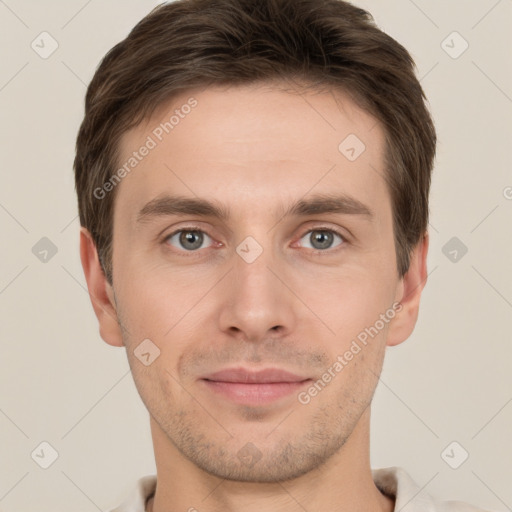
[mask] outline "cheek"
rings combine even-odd
[[[166,393],[176,384],[170,375],[179,380],[178,370],[179,358],[187,351],[192,340],[198,337],[197,327],[209,313],[210,304],[204,297],[210,286],[207,281],[191,279],[178,272],[164,273],[152,270],[134,274],[132,279],[127,279],[123,286],[123,293],[119,300],[122,310],[122,319],[127,332],[124,333],[125,343],[134,367],[139,370],[137,376],[140,380],[141,385],[151,386],[157,393]],[[146,339],[152,340],[149,349],[159,355],[149,367],[152,371],[145,372],[135,354],[142,351],[137,347]]]
[[[347,336],[353,336],[379,319],[381,313],[385,313],[391,306],[393,295],[392,278],[386,277],[386,273],[374,268],[351,267],[337,273],[333,272],[311,277],[304,276],[299,287],[299,281],[295,282],[296,289],[300,290],[300,295],[305,304],[334,332],[338,340],[346,340]]]
[[[130,334],[149,338],[162,339],[186,313],[192,303],[195,293],[192,287],[184,287],[176,277],[170,276],[164,277],[162,273],[148,268],[142,270],[136,272],[132,269],[128,271],[124,280],[120,297],[123,307],[123,317],[128,323]]]
[[[159,420],[163,420],[162,413],[169,410],[170,405],[177,403],[180,388],[176,384],[171,375],[175,378],[175,371],[171,368],[163,353],[148,366],[145,366],[132,352],[128,356],[134,382],[140,397],[148,410],[154,416]]]

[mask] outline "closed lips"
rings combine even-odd
[[[301,376],[285,370],[276,368],[268,368],[257,371],[252,371],[239,367],[235,368],[229,368],[206,375],[202,379],[211,381],[252,384],[265,383],[302,382],[311,378],[305,376]]]

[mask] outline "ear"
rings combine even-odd
[[[100,264],[95,244],[89,231],[85,227],[80,227],[80,253],[81,261],[87,283],[89,294],[94,311],[98,319],[100,335],[105,342],[113,346],[124,346],[116,309],[113,290],[111,286],[106,279]]]
[[[426,262],[429,243],[429,236],[427,231],[411,253],[410,264],[408,271],[401,279],[397,288],[396,301],[401,303],[402,307],[390,323],[386,345],[390,346],[394,346],[399,344],[406,340],[412,334],[417,320],[421,294],[426,283],[427,277],[427,266]]]

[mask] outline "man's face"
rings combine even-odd
[[[344,445],[370,403],[381,370],[388,331],[393,321],[377,322],[401,296],[401,281],[397,275],[390,197],[384,181],[384,136],[379,124],[342,94],[304,92],[297,94],[270,87],[245,86],[227,89],[213,88],[183,95],[160,107],[150,120],[123,135],[119,168],[145,143],[151,148],[117,187],[114,218],[113,280],[117,313],[136,386],[160,433],[196,466],[220,477],[253,481],[274,481],[299,476],[322,464]],[[221,384],[205,380],[206,376],[224,369],[240,367],[252,371],[274,367],[294,373],[306,382],[285,385]],[[226,218],[195,213],[154,214],[138,215],[147,203],[167,195],[209,201],[226,212]],[[352,198],[370,211],[299,211],[284,215],[295,203],[326,195]],[[147,366],[133,353],[145,339],[151,340],[146,361],[153,359],[157,346],[161,354]],[[384,326],[362,343],[357,353],[352,341],[375,324]],[[174,114],[180,119],[168,133],[157,128]],[[309,391],[330,367],[331,379]],[[191,108],[182,108],[192,96],[198,102]],[[352,359],[342,357],[352,348]],[[336,365],[343,358],[342,370]]]

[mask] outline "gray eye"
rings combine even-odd
[[[317,250],[323,250],[333,248],[332,244],[335,236],[342,241],[343,241],[342,237],[333,231],[324,229],[315,229],[306,233],[301,239],[301,240],[305,239],[312,244],[308,247]]]
[[[169,236],[167,240],[171,241],[177,237],[178,237],[177,245],[171,242],[171,244],[179,249],[184,249],[188,251],[193,251],[199,249],[203,244],[205,237],[210,238],[210,237],[201,231],[195,230],[181,230]]]

